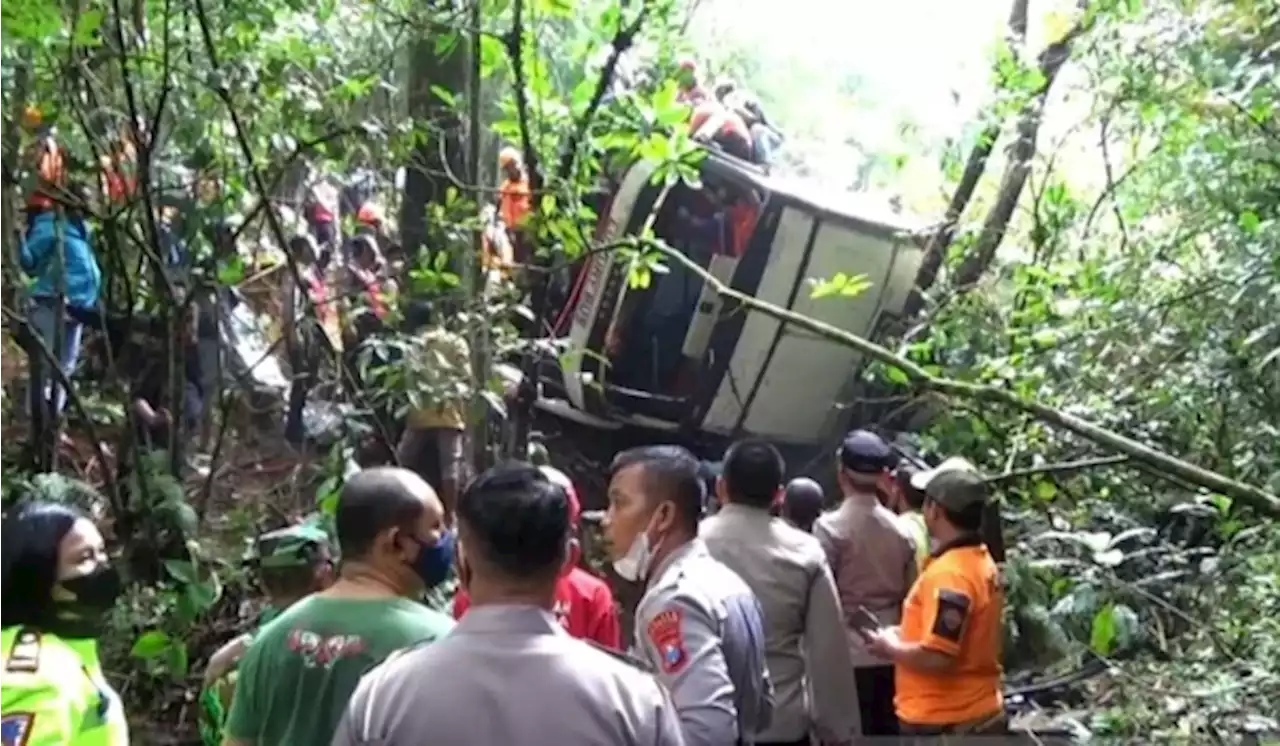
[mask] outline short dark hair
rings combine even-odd
[[[374,467],[355,473],[344,483],[335,512],[335,528],[340,551],[345,558],[360,559],[367,557],[377,536],[393,527],[409,527],[421,518],[424,508],[422,500],[409,489],[402,472],[408,471],[395,467]]]
[[[40,626],[50,621],[54,613],[52,590],[57,581],[59,552],[59,544],[83,515],[71,507],[58,503],[32,502],[18,507],[15,512],[4,516],[0,539],[0,552],[2,556],[0,622],[1,626],[26,625]]]
[[[901,490],[905,501],[912,510],[921,510],[926,498],[924,491],[916,488],[912,483],[911,479],[921,471],[909,462],[904,460],[894,471],[894,477]]]
[[[459,498],[457,512],[469,553],[477,552],[482,563],[512,579],[535,579],[558,573],[564,561],[570,526],[570,506],[565,490],[548,479],[541,469],[520,461],[509,461],[490,468],[470,483]]]
[[[785,463],[780,453],[772,444],[760,439],[745,439],[734,444],[729,448],[725,456],[723,475],[731,501],[755,507],[767,507],[772,504],[782,483],[785,471]]]
[[[621,452],[613,460],[610,471],[612,477],[624,469],[637,465],[642,467],[646,489],[651,495],[675,504],[686,529],[695,533],[702,514],[705,489],[701,479],[699,462],[686,448],[671,445],[633,447]]]

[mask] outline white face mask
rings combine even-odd
[[[612,563],[615,570],[620,577],[629,582],[638,582],[643,580],[648,570],[652,555],[652,549],[646,532],[641,532],[635,539],[625,555]]]

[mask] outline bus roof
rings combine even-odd
[[[721,175],[747,180],[758,189],[823,214],[825,218],[853,222],[877,232],[918,234],[931,229],[932,223],[922,217],[894,212],[888,204],[865,194],[823,189],[804,179],[770,174],[760,167],[708,149],[704,166]]]

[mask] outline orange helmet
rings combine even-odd
[[[356,216],[356,222],[360,224],[374,227],[381,226],[384,220],[384,216],[382,210],[375,204],[366,202],[358,210]]]
[[[29,104],[23,110],[21,121],[21,126],[28,131],[34,131],[40,127],[43,122],[43,115],[39,107]]]

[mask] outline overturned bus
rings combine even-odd
[[[590,254],[575,279],[552,335],[567,350],[556,363],[541,366],[539,409],[590,427],[608,430],[639,428],[659,437],[717,451],[715,443],[750,435],[766,438],[795,454],[829,443],[850,424],[847,406],[859,389],[862,356],[854,350],[738,304],[720,295],[691,270],[667,259],[668,273],[654,274],[648,288],[629,287],[626,259],[613,252]],[[813,195],[801,184],[771,177],[753,165],[710,152],[701,167],[702,189],[676,185],[658,208],[653,231],[732,289],[871,339],[903,309],[923,254],[918,239],[922,228],[889,211],[838,204],[853,195]],[[640,231],[663,189],[650,181],[655,166],[640,162],[625,172],[602,212],[596,240],[602,246]],[[840,274],[865,276],[868,286],[857,295],[812,299],[812,281]]]

